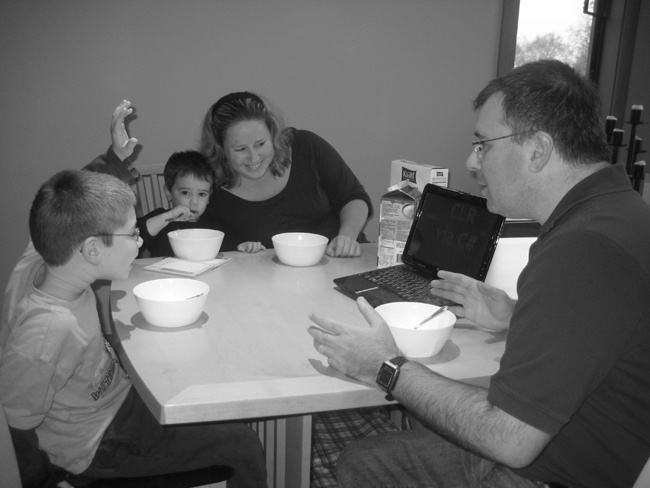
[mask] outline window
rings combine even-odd
[[[617,4],[619,9],[628,3],[634,3],[641,0],[503,0],[501,32],[497,73],[500,75],[519,65],[532,60],[551,57],[560,59],[572,65],[598,84],[603,54],[604,27],[612,4]]]
[[[518,66],[531,61],[546,58],[554,58],[565,62],[575,68],[585,76],[588,71],[592,25],[592,16],[583,12],[585,0],[520,0],[514,66]],[[591,12],[595,0],[591,0]]]

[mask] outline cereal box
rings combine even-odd
[[[402,181],[408,181],[417,186],[420,192],[424,191],[424,186],[428,183],[432,183],[439,186],[448,187],[449,177],[449,169],[436,166],[415,163],[415,162],[400,159],[391,161],[390,181],[389,185],[395,185]]]

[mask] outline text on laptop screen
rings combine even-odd
[[[502,224],[502,217],[492,213],[486,208],[484,199],[470,196],[465,200],[429,192],[424,194],[415,222],[416,224],[409,237],[409,242],[406,247],[408,254],[403,255],[403,261],[435,273],[439,269],[460,273],[479,279],[484,267],[484,252],[476,252],[477,248],[483,249],[489,245],[496,245],[496,241],[488,244],[494,239],[494,228]]]

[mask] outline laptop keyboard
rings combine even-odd
[[[397,294],[405,301],[432,303],[439,305],[456,305],[456,303],[439,296],[432,295],[430,289],[430,280],[404,269],[403,266],[397,266],[378,269],[361,274],[362,277],[374,283],[382,286]]]

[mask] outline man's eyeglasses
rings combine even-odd
[[[130,237],[135,241],[137,242],[140,236],[140,231],[139,227],[135,227],[134,231],[132,233],[128,234],[96,234],[99,236],[126,236]]]
[[[472,141],[473,150],[479,159],[481,159],[483,155],[484,146],[486,143],[494,141],[512,137],[526,132],[520,132],[518,133],[514,133],[507,135],[486,140]]]

